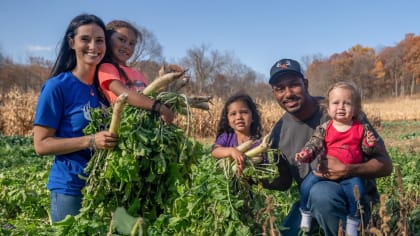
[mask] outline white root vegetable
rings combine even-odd
[[[191,104],[190,107],[193,108],[194,108],[207,111],[210,110],[210,107],[208,102],[202,102],[200,103]]]
[[[211,103],[212,96],[193,96],[187,98],[187,101],[190,106],[190,107],[199,109],[204,110],[209,110],[209,103]]]
[[[251,148],[255,141],[253,140],[249,140],[247,141],[246,141],[243,143],[237,146],[236,149],[241,152],[245,152],[249,150]]]
[[[212,96],[192,96],[187,98],[189,104],[192,104],[206,102],[211,102]]]
[[[147,96],[159,90],[159,89],[167,87],[170,83],[182,77],[182,75],[184,75],[187,70],[183,70],[185,71],[177,72],[172,72],[165,74],[161,75],[153,81],[143,90],[143,94]]]
[[[113,107],[113,112],[110,126],[109,131],[113,133],[118,134],[118,128],[121,121],[121,118],[125,104],[127,103],[128,95],[127,93],[121,93],[117,98],[115,103]]]
[[[261,143],[256,147],[246,152],[245,153],[246,156],[252,159],[252,158],[260,156],[268,150],[270,146],[269,140],[270,134],[267,134],[263,139]],[[256,160],[257,161],[258,161],[257,157]]]
[[[253,157],[249,157],[250,160],[255,164],[259,164],[263,161],[263,157],[261,156],[257,156]]]

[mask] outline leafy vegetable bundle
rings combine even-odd
[[[174,199],[179,196],[178,188],[185,185],[189,185],[190,180],[191,167],[202,154],[202,146],[185,135],[183,130],[173,125],[164,124],[157,114],[128,105],[123,110],[119,131],[119,143],[113,150],[99,150],[95,152],[85,171],[89,175],[83,193],[84,197],[81,214],[59,223],[64,231],[63,233],[76,235],[82,232],[96,232],[100,234],[107,233],[112,217],[111,213],[118,207],[124,207],[130,215],[143,217],[146,222],[152,222],[167,208],[171,208]],[[96,109],[91,114],[93,122],[85,129],[85,134],[92,134],[105,127],[109,127],[112,108],[106,110]],[[78,224],[77,228],[72,224]],[[66,230],[76,230],[74,232]]]
[[[94,109],[91,113],[92,122],[83,130],[87,136],[109,127],[110,131],[118,133],[119,137],[118,145],[112,150],[96,150],[85,170],[88,175],[83,193],[84,198],[80,215],[70,216],[56,224],[59,235],[101,235],[118,233],[136,235],[142,235],[144,231],[149,235],[182,235],[186,233],[196,235],[204,235],[210,231],[216,234],[229,234],[242,231],[245,235],[254,233],[257,225],[254,217],[266,198],[258,193],[255,198],[249,180],[232,175],[227,176],[226,168],[230,174],[235,167],[230,161],[225,164],[225,172],[216,167],[216,162],[202,145],[188,137],[182,129],[174,125],[165,124],[160,118],[159,114],[127,105],[121,109],[118,105],[125,102],[126,96],[120,96],[115,106],[107,109]],[[208,103],[211,97],[203,97],[188,98],[184,95],[173,92],[159,92],[155,97],[154,90],[146,89],[143,94],[157,98],[176,112],[187,116],[190,121],[191,107],[208,109]],[[264,173],[266,178],[278,172],[271,170],[276,166],[274,162],[267,166],[250,164],[248,173],[250,177]],[[163,86],[155,81],[147,87],[159,88]],[[197,219],[207,222],[197,226]],[[166,80],[171,77],[162,74],[161,78]],[[182,75],[183,71],[175,75]]]
[[[270,197],[268,190],[262,189],[260,185],[254,184],[250,184],[249,179],[234,175],[227,177],[224,169],[217,165],[215,159],[210,156],[210,150],[199,159],[198,165],[192,167],[192,176],[193,182],[191,188],[184,188],[184,193],[174,201],[174,204],[171,210],[162,214],[148,230],[149,235],[175,235],[179,236],[188,235],[230,235],[234,236],[239,235],[261,235],[271,226],[265,226],[265,221],[274,221],[275,217],[271,215],[272,211],[266,211],[266,199]],[[278,232],[278,228],[272,226],[271,230]]]

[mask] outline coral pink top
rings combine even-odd
[[[109,91],[109,85],[111,81],[115,80],[119,80],[126,86],[131,90],[137,91],[141,91],[147,86],[148,82],[143,74],[137,70],[123,65],[119,65],[129,79],[124,78],[119,72],[117,68],[111,63],[104,63],[99,66],[98,73],[99,84],[104,94],[108,101],[112,104],[114,103],[117,97],[110,89]]]

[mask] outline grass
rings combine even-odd
[[[385,122],[382,122],[381,127],[377,128],[377,130],[381,136],[384,140],[387,147],[390,147],[398,149],[404,152],[415,153],[420,153],[420,121],[389,121]]]
[[[51,162],[51,158],[40,158],[35,155],[31,138],[24,138],[32,135],[32,125],[37,93],[22,93],[15,90],[7,94],[0,95],[0,132],[9,136],[0,136],[0,235],[48,235],[52,232],[48,224],[48,192],[45,185]],[[377,179],[378,188],[381,194],[381,204],[376,206],[369,226],[361,235],[412,235],[416,232],[420,232],[420,198],[419,194],[420,186],[420,150],[420,97],[415,98],[405,98],[366,102],[364,106],[364,110],[370,119],[375,121],[375,127],[384,140],[393,161],[395,169],[391,176]],[[216,127],[223,104],[222,100],[215,98],[209,112],[194,110],[191,135],[203,144],[210,145],[214,142]],[[274,207],[267,205],[267,213],[273,213],[279,222],[288,211],[292,203],[296,198],[296,188],[291,191],[279,193],[274,202],[270,202]],[[263,124],[266,133],[283,113],[274,101],[268,102],[256,101],[260,106]],[[4,229],[11,222],[17,229],[12,230]],[[183,122],[180,118],[179,125]]]

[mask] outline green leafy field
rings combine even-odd
[[[253,235],[260,234],[268,228],[265,224],[271,219],[275,219],[275,230],[280,230],[280,223],[297,197],[296,187],[286,192],[278,192],[265,190],[256,185],[251,188],[255,197],[252,201],[248,199],[250,194],[227,194],[226,180],[222,172],[215,167],[215,161],[208,155],[210,146],[204,143],[201,156],[197,158],[197,162],[191,166],[190,187],[180,185],[177,190],[178,196],[156,216],[152,222],[147,222],[146,234],[153,235]],[[52,160],[52,156],[40,157],[35,154],[31,137],[12,137],[0,136],[0,235],[51,235],[58,234],[59,228],[51,226],[49,222],[49,193],[45,187]],[[405,231],[412,235],[416,232],[420,232],[420,197],[418,193],[420,189],[420,153],[418,149],[420,122],[389,122],[383,124],[379,131],[384,138],[394,163],[395,170],[391,176],[377,180],[378,187],[380,192],[386,200],[383,206],[376,206],[370,227],[386,232],[389,228],[389,232],[399,235]],[[87,233],[74,231],[71,235],[106,235],[108,229],[104,231]],[[98,222],[92,219],[91,225],[98,224],[109,226],[111,222]],[[124,230],[112,230],[113,235],[124,235]],[[268,210],[269,196],[273,197],[272,210]],[[138,216],[133,216],[132,220],[136,220]]]

